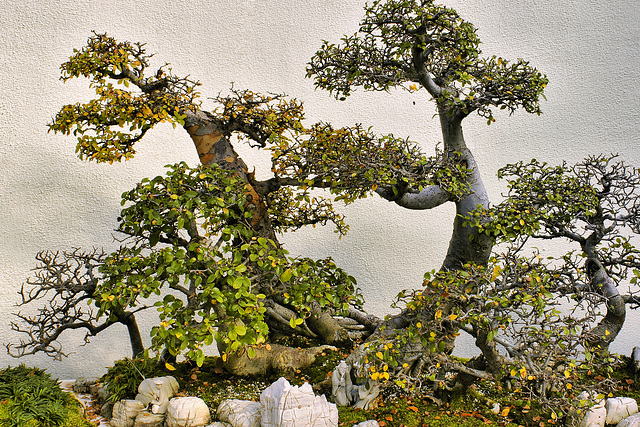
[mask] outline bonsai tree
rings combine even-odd
[[[496,56],[482,57],[475,28],[453,10],[428,0],[376,0],[367,5],[357,33],[343,37],[338,45],[325,40],[306,70],[317,86],[343,101],[358,87],[367,91],[389,91],[395,87],[417,94],[425,93],[434,101],[442,132],[442,159],[458,166],[454,186],[444,186],[440,178],[430,185],[401,176],[394,185],[380,185],[374,190],[381,196],[407,209],[431,209],[449,201],[456,204],[453,233],[441,270],[425,274],[426,289],[400,292],[398,304],[403,313],[388,320],[369,338],[368,351],[352,353],[358,360],[364,357],[369,377],[375,380],[397,378],[400,385],[416,384],[415,378],[426,374],[435,391],[468,384],[474,379],[511,379],[516,389],[532,390],[540,399],[547,399],[552,388],[566,405],[575,374],[568,368],[559,375],[547,372],[586,351],[588,361],[602,360],[624,321],[626,305],[638,306],[635,294],[621,295],[617,285],[637,283],[638,253],[631,236],[638,233],[638,170],[610,157],[591,157],[573,168],[566,165],[552,167],[535,161],[506,166],[498,175],[509,178],[510,191],[505,202],[491,207],[477,164],[463,137],[462,121],[473,112],[487,119],[487,125],[495,121],[494,110],[501,109],[513,114],[519,107],[530,113],[541,114],[539,101],[548,82],[546,77],[522,59],[511,61]],[[571,252],[552,263],[543,259],[539,253],[525,256],[526,243],[532,239],[550,240],[565,238],[578,244],[579,252]],[[449,355],[461,330],[472,335],[482,355],[464,365]],[[575,305],[570,315],[561,314],[557,307],[563,296],[573,298]],[[506,245],[493,252],[496,239]],[[451,379],[448,373],[459,372]]]
[[[216,341],[228,363],[230,371],[247,373],[246,357],[273,359],[274,345],[265,346],[269,333],[300,334],[333,345],[350,346],[352,341],[372,333],[378,320],[360,311],[361,299],[354,279],[329,260],[291,259],[278,242],[276,233],[309,225],[335,223],[337,233],[345,233],[348,227],[327,198],[309,193],[310,188],[330,188],[336,199],[351,201],[364,196],[379,184],[395,185],[399,175],[386,165],[394,165],[419,182],[431,182],[446,170],[434,159],[425,159],[414,144],[391,136],[379,137],[360,127],[336,129],[324,122],[305,127],[302,103],[277,95],[262,95],[232,87],[229,95],[216,97],[219,108],[211,113],[200,110],[196,82],[174,75],[165,66],[146,76],[150,56],[141,44],[119,42],[104,34],[95,34],[61,66],[63,81],[82,76],[89,78],[97,97],[86,103],[63,106],[50,125],[50,130],[76,136],[78,157],[99,162],[117,162],[135,156],[135,143],[158,123],[169,122],[188,131],[203,164],[195,169],[183,163],[172,165],[166,175],[143,181],[125,195],[118,230],[124,236],[119,251],[98,257],[77,251],[63,254],[62,279],[54,253],[39,254],[38,279],[29,281],[23,291],[23,305],[45,297],[66,301],[34,317],[20,315],[23,324],[14,323],[14,329],[27,333],[28,339],[8,349],[18,355],[44,351],[56,357],[63,354],[56,341],[63,330],[85,328],[90,337],[114,323],[125,323],[129,328],[134,355],[143,350],[133,314],[149,308],[144,301],[168,288],[183,295],[168,294],[156,304],[161,323],[152,330],[154,346],[174,356],[182,352],[200,364],[204,358],[201,346]],[[271,151],[273,177],[259,182],[233,148],[236,142]],[[96,310],[80,312],[57,308],[87,299],[94,302]],[[352,163],[336,166],[343,157]],[[377,171],[370,165],[385,165]],[[306,360],[303,354],[293,359]]]
[[[575,167],[553,167],[533,161],[505,167],[498,175],[512,178],[505,202],[491,207],[477,165],[463,138],[462,121],[474,111],[493,123],[495,109],[540,113],[539,100],[547,83],[546,77],[522,60],[511,62],[498,57],[482,57],[474,27],[451,9],[426,1],[376,1],[367,6],[358,32],[335,45],[326,41],[307,67],[317,86],[343,99],[359,86],[366,90],[390,90],[397,87],[433,98],[442,129],[443,145],[433,158],[424,157],[418,144],[392,135],[379,136],[360,126],[337,129],[327,123],[305,124],[302,103],[279,95],[262,95],[232,87],[228,96],[217,96],[218,109],[204,112],[197,101],[196,82],[175,75],[165,66],[148,75],[149,57],[143,45],[117,41],[105,34],[96,34],[62,66],[63,80],[83,76],[90,79],[97,97],[88,103],[64,106],[51,123],[51,130],[77,136],[77,151],[82,159],[113,162],[133,157],[136,143],[156,124],[165,121],[184,128],[192,138],[203,165],[193,168],[183,163],[172,165],[166,175],[146,180],[124,195],[119,230],[125,236],[121,249],[91,262],[93,286],[75,287],[72,294],[91,299],[96,307],[86,324],[121,322],[119,314],[141,311],[147,298],[168,288],[176,291],[155,304],[161,321],[152,331],[154,346],[175,355],[181,352],[202,364],[202,345],[216,340],[232,372],[247,373],[248,367],[271,363],[282,349],[269,342],[278,334],[301,334],[325,343],[349,346],[361,339],[367,341],[347,358],[357,377],[391,386],[411,387],[421,383],[434,400],[480,379],[503,381],[523,393],[567,403],[581,371],[573,360],[587,348],[584,370],[607,359],[606,350],[622,323],[626,305],[637,306],[638,297],[617,291],[620,283],[634,284],[639,274],[633,235],[638,233],[638,171],[610,157],[591,157]],[[332,200],[311,189],[327,189],[333,199],[350,203],[373,192],[408,209],[429,209],[450,201],[456,205],[453,235],[441,270],[426,273],[423,289],[402,291],[398,298],[400,314],[382,320],[362,312],[354,279],[329,260],[291,259],[277,240],[277,233],[312,224],[334,223],[339,234],[348,230],[341,216],[333,210]],[[233,149],[238,142],[269,151],[272,158],[272,177],[259,181]],[[80,324],[80,317],[68,317],[38,335],[36,320],[27,329],[30,339],[15,347],[19,353],[38,351],[55,342],[63,324]],[[570,238],[580,249],[551,261],[525,246],[531,240]],[[464,364],[450,355],[457,334],[472,334],[482,355]],[[563,313],[557,307],[564,295],[586,310]],[[297,361],[314,355],[312,350],[296,356]],[[48,279],[33,284],[57,283]]]
[[[442,131],[443,155],[446,159],[458,158],[469,171],[463,182],[468,188],[463,194],[453,193],[437,184],[420,189],[406,179],[392,188],[380,186],[377,193],[407,209],[431,209],[447,202],[455,202],[457,215],[454,221],[454,230],[442,268],[454,270],[469,262],[484,264],[488,261],[493,242],[491,238],[478,232],[476,227],[464,224],[464,218],[479,206],[488,207],[489,201],[477,164],[464,139],[462,128],[462,121],[471,114],[476,113],[486,118],[488,125],[494,121],[493,109],[505,109],[512,113],[520,107],[531,113],[540,114],[539,100],[548,81],[545,76],[523,60],[511,62],[495,56],[482,58],[475,27],[460,17],[455,10],[438,5],[432,1],[408,0],[378,0],[365,7],[365,15],[355,35],[343,37],[339,45],[325,41],[319,51],[312,58],[307,70],[308,76],[313,77],[317,88],[326,89],[343,101],[357,88],[372,91],[388,91],[395,87],[418,93],[424,92],[434,100]]]

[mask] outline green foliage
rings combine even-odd
[[[410,390],[418,383],[415,373],[417,360],[425,364],[420,367],[419,381],[432,385],[431,393],[441,393],[449,388],[446,372],[465,372],[465,366],[447,354],[449,346],[462,331],[474,337],[486,361],[498,365],[484,368],[490,375],[480,375],[483,379],[509,384],[510,389],[534,396],[550,408],[555,404],[569,401],[575,384],[585,384],[581,375],[594,367],[591,356],[579,363],[585,343],[585,336],[593,317],[560,310],[563,283],[558,281],[545,261],[539,256],[528,258],[505,255],[492,258],[487,266],[466,265],[462,270],[432,272],[425,274],[424,290],[404,291],[399,294],[397,304],[405,308],[405,317],[412,320],[407,327],[369,343],[364,361],[369,378],[385,383],[391,380],[399,387]]]
[[[432,1],[406,0],[377,0],[365,7],[365,15],[357,32],[351,36],[343,36],[340,46],[325,41],[307,67],[307,77],[314,77],[316,86],[334,93],[342,101],[358,86],[367,90],[386,91],[393,87],[402,87],[412,92],[425,88],[448,114],[453,113],[467,115],[474,111],[486,118],[489,124],[494,121],[492,108],[508,109],[511,113],[521,106],[528,112],[540,114],[539,99],[548,82],[545,76],[521,59],[512,63],[499,57],[481,58],[480,41],[472,24],[462,19],[455,10],[436,4]]]
[[[150,358],[146,354],[132,359],[126,358],[115,362],[100,379],[101,382],[104,383],[109,394],[108,400],[112,402],[117,402],[123,399],[132,399],[136,396],[139,385],[143,379],[166,375],[166,373],[159,364],[158,358]]]
[[[134,308],[153,295],[165,295],[155,305],[160,315],[160,324],[151,330],[154,347],[159,350],[165,347],[173,356],[182,353],[199,364],[204,360],[202,345],[212,345],[215,336],[217,343],[226,345],[226,351],[233,352],[242,347],[265,344],[269,331],[265,319],[265,301],[271,298],[283,299],[298,310],[303,318],[309,315],[312,301],[344,313],[351,305],[362,304],[355,281],[329,259],[316,261],[304,258],[293,259],[274,242],[256,235],[252,229],[255,207],[246,197],[247,184],[234,174],[216,166],[192,168],[182,163],[171,166],[167,175],[143,180],[135,189],[123,194],[123,204],[128,205],[122,210],[119,230],[133,238],[133,243],[122,247],[107,257],[100,270],[104,277],[95,294],[100,315],[112,316],[128,308]],[[166,288],[182,293],[183,297],[164,292]]]
[[[498,178],[514,177],[508,180],[509,196],[504,202],[488,210],[479,209],[472,213],[472,220],[467,223],[476,226],[479,231],[502,240],[510,240],[523,235],[531,235],[543,232],[544,228],[575,230],[577,221],[594,216],[599,205],[596,189],[579,171],[564,164],[560,166],[551,166],[534,159],[528,163],[520,162],[500,168]],[[482,220],[490,217],[490,221]]]
[[[335,200],[343,200],[346,204],[365,197],[371,192],[379,188],[405,189],[410,185],[418,191],[429,185],[437,184],[450,193],[453,198],[459,197],[467,192],[466,177],[469,171],[456,153],[444,153],[438,149],[435,157],[426,157],[417,143],[391,135],[377,136],[369,129],[364,129],[360,126],[336,129],[329,124],[319,123],[306,130],[306,136],[299,135],[289,138],[280,138],[269,147],[273,158],[273,172],[278,176],[292,177],[302,185],[302,189],[313,188],[328,188],[335,196]]]
[[[74,50],[74,55],[61,66],[63,81],[82,76],[90,78],[97,97],[85,104],[78,103],[64,106],[53,119],[49,126],[50,130],[67,135],[72,133],[78,140],[76,151],[81,158],[101,162],[111,162],[131,158],[135,153],[133,145],[144,136],[146,132],[158,123],[165,122],[184,125],[185,111],[194,111],[198,108],[194,103],[198,95],[194,90],[196,83],[184,78],[178,78],[161,69],[153,76],[145,78],[144,73],[149,64],[150,55],[146,54],[144,45],[119,42],[105,34],[95,34],[88,39],[87,46],[81,50]]]
[[[89,422],[81,418],[79,411],[79,403],[68,393],[63,392],[60,388],[58,382],[50,377],[45,371],[37,368],[28,368],[24,364],[14,368],[10,367],[0,371],[0,425],[4,427],[63,427],[70,426],[69,421],[75,422],[74,426],[90,426]]]

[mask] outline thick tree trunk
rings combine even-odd
[[[597,292],[605,298],[607,311],[605,316],[601,320],[598,325],[588,332],[587,337],[587,344],[595,351],[602,354],[607,354],[609,346],[615,339],[624,325],[626,314],[626,304],[615,283],[607,273],[603,266],[598,261],[588,260],[587,271],[591,279],[591,287]]]
[[[144,346],[139,329],[136,318],[134,314],[129,312],[125,312],[122,316],[119,317],[119,321],[124,324],[127,328],[134,358],[140,355],[144,352]]]
[[[479,207],[488,208],[489,204],[488,196],[480,175],[479,168],[471,152],[467,147],[464,138],[461,125],[463,116],[456,114],[450,114],[441,108],[439,112],[445,150],[450,154],[458,153],[466,163],[470,171],[467,181],[469,192],[456,202],[456,216],[454,222],[454,227],[447,254],[442,267],[447,270],[459,269],[466,263],[471,262],[482,265],[487,263],[493,246],[493,239],[486,235],[478,232],[477,228],[463,224],[471,211]]]
[[[229,139],[229,135],[224,134],[218,120],[204,112],[200,111],[196,113],[187,113],[184,127],[192,138],[202,164],[207,165],[217,164],[222,168],[233,171],[243,180],[247,183],[246,197],[255,210],[251,224],[253,230],[258,236],[270,239],[275,245],[279,245],[276,234],[270,221],[264,199],[270,187],[253,179],[253,174],[249,172],[247,166],[234,149]],[[328,313],[324,312],[318,307],[313,307],[312,315],[305,325],[326,343],[334,345],[343,345],[350,344],[350,339],[346,330]],[[240,365],[244,365],[245,356],[229,359]],[[234,368],[229,363],[229,368],[238,372],[246,369]],[[271,363],[265,359],[264,363]],[[275,323],[280,319],[274,319]],[[261,357],[265,356],[260,352]]]
[[[202,164],[208,166],[214,163],[225,169],[235,171],[240,178],[247,182],[247,200],[255,206],[255,211],[251,226],[258,236],[268,238],[277,243],[276,237],[267,214],[267,209],[262,196],[255,188],[252,176],[249,172],[247,166],[234,149],[229,140],[228,136],[224,135],[217,120],[204,112],[200,111],[196,113],[188,113],[184,126],[193,141]]]

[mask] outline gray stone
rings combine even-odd
[[[154,414],[148,411],[144,411],[139,413],[135,420],[133,427],[163,427],[165,415],[163,414]]]
[[[88,394],[90,393],[90,387],[96,383],[96,379],[92,380],[82,377],[77,379],[76,379],[74,383],[73,384],[72,389],[75,393]]]
[[[351,380],[351,370],[355,368],[349,365],[345,361],[341,361],[332,373],[332,396],[337,405],[344,406],[348,406],[353,405],[354,407],[366,410],[375,409],[375,400],[379,394],[380,390],[377,383],[369,380],[367,384],[359,385],[354,385]]]
[[[178,397],[170,400],[167,409],[165,423],[167,427],[189,427],[204,426],[210,423],[210,410],[202,399],[195,397]]]
[[[315,396],[311,387],[307,382],[299,387],[290,385],[286,379],[281,378],[263,391],[260,398],[261,407],[261,427],[334,427],[338,425],[338,413],[336,405],[328,403],[325,396]]]
[[[112,412],[112,417],[110,421],[110,427],[133,427],[137,415],[145,409],[144,404],[137,400],[122,400],[114,404]]]
[[[220,422],[216,421],[208,425],[207,427],[232,427],[231,424],[224,422]]]
[[[605,407],[607,412],[606,419],[606,424],[616,424],[620,421],[638,412],[638,405],[635,399],[624,397],[616,397],[614,398],[610,398],[606,400]]]
[[[617,427],[640,427],[640,413],[637,413],[633,415],[620,421],[616,426]]]
[[[379,427],[379,423],[375,420],[368,420],[355,425],[352,427]]]
[[[167,376],[163,377],[159,377],[146,379],[141,382],[138,388],[138,393],[134,399],[141,401],[147,409],[151,404],[151,412],[155,414],[162,414],[166,412],[169,400],[178,392],[179,388],[177,380],[172,376]]]
[[[217,410],[218,418],[222,421],[227,422],[233,427],[260,427],[261,421],[261,404],[258,402],[239,400],[225,400],[220,403]]]
[[[100,408],[100,414],[103,418],[108,419],[112,417],[113,409],[115,403],[111,401],[106,401],[108,402],[103,403]]]

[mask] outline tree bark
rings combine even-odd
[[[247,183],[246,195],[249,202],[254,205],[255,211],[251,223],[252,228],[257,236],[270,239],[275,245],[279,245],[277,238],[267,212],[267,208],[264,198],[271,187],[253,179],[253,174],[249,172],[247,166],[234,149],[230,141],[230,135],[225,134],[219,121],[201,110],[196,113],[187,113],[184,127],[192,139],[202,164],[208,166],[216,164],[225,169],[234,171],[238,177]],[[347,331],[328,313],[321,310],[319,306],[315,306],[312,311],[312,315],[305,324],[326,343],[334,345],[351,345],[351,340]]]
[[[469,213],[479,207],[489,208],[489,199],[485,187],[481,178],[479,168],[471,152],[466,145],[462,130],[462,123],[463,115],[449,112],[439,107],[439,113],[445,150],[452,155],[456,153],[461,156],[470,172],[467,178],[468,192],[456,202],[456,214],[453,232],[442,268],[448,270],[460,269],[466,263],[472,262],[478,264],[485,265],[488,261],[493,245],[493,238],[479,232],[475,226],[464,225],[465,220],[469,215]]]
[[[626,314],[626,304],[623,297],[619,292],[615,283],[600,263],[589,260],[587,268],[589,274],[591,278],[591,287],[603,296],[606,301],[607,312],[603,319],[587,334],[587,342],[589,346],[597,352],[604,354],[608,353],[608,347],[615,339],[624,325]]]
[[[139,329],[136,318],[134,314],[129,312],[125,312],[120,316],[118,318],[119,321],[124,324],[127,328],[134,358],[140,355],[144,352],[144,346]]]
[[[267,214],[267,208],[262,196],[255,187],[255,182],[246,165],[234,149],[229,140],[229,135],[224,134],[218,121],[204,112],[200,111],[196,113],[188,113],[184,127],[189,134],[195,146],[202,164],[208,166],[216,164],[225,169],[234,171],[238,176],[247,183],[247,191],[246,195],[249,202],[255,206],[255,211],[252,221],[252,227],[258,236],[267,238],[278,242]]]

